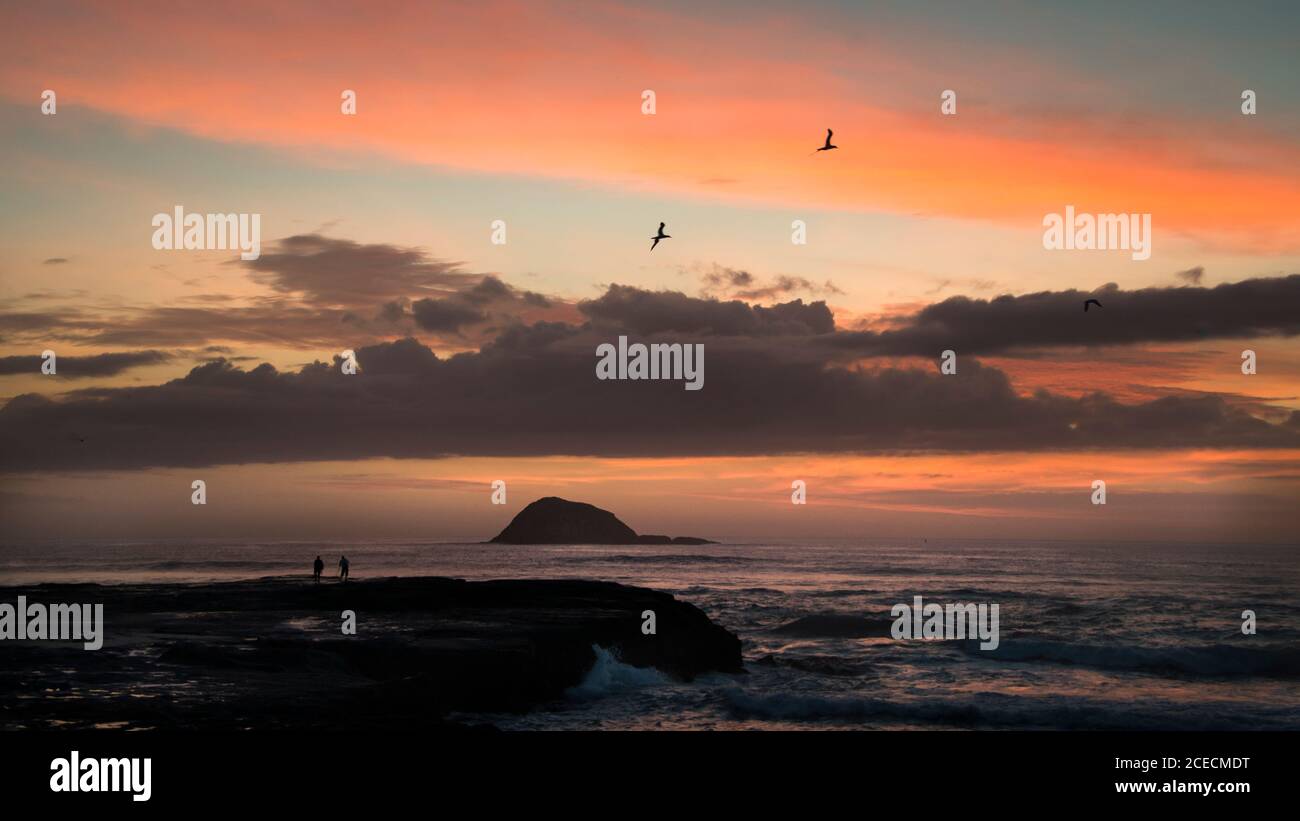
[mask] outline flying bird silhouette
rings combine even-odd
[[[1090,299],[1085,300],[1084,305],[1084,311],[1087,312],[1090,304],[1095,304],[1099,308],[1103,307],[1101,303],[1096,299]]]
[[[839,147],[832,144],[831,139],[834,132],[828,127],[824,146],[815,150],[818,152],[835,149]]]
[[[652,237],[653,241],[651,249],[653,251],[661,239],[670,238],[672,237],[664,233],[665,223],[661,222],[659,225],[657,236]]]

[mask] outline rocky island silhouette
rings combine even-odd
[[[587,503],[575,502],[552,496],[539,499],[526,506],[490,543],[517,544],[665,544],[688,545],[716,544],[718,542],[696,537],[670,537],[662,535],[640,535],[610,512]]]

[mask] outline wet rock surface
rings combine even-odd
[[[468,581],[436,577],[313,583],[310,579],[280,578],[206,584],[52,585],[0,589],[0,601],[104,603],[105,638],[102,650],[84,651],[80,642],[4,641],[0,688],[0,727],[7,729],[58,727],[404,729],[446,725],[449,712],[522,712],[563,696],[566,689],[580,683],[595,661],[594,645],[615,650],[622,661],[687,680],[706,672],[741,672],[741,641],[694,606],[653,590],[597,581],[537,580]],[[342,612],[356,612],[357,635],[342,635]],[[642,635],[642,612],[655,611],[657,634]]]

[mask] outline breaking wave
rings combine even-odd
[[[1190,711],[1186,705],[1105,701],[1058,697],[1039,699],[984,693],[964,699],[928,699],[924,701],[898,701],[868,697],[810,695],[786,693],[760,694],[732,688],[723,693],[729,711],[737,718],[798,722],[825,721],[895,724],[1027,729],[1158,729],[1176,725],[1183,729],[1226,730],[1295,726],[1296,709],[1272,709],[1268,715],[1234,716],[1231,710],[1220,711],[1213,702],[1203,703]]]
[[[1094,645],[1041,640],[1021,640],[1005,639],[996,650],[980,651],[976,642],[962,642],[961,649],[973,655],[1005,662],[1046,662],[1076,665],[1108,670],[1118,670],[1214,677],[1257,676],[1284,678],[1300,678],[1300,647],[1246,647],[1224,644],[1183,647],[1144,647],[1125,645]]]
[[[591,700],[614,694],[669,683],[668,677],[655,668],[638,668],[621,661],[616,650],[610,650],[593,644],[592,649],[596,657],[594,664],[581,683],[567,690],[565,695],[576,700]]]

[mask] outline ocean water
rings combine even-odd
[[[1300,729],[1300,546],[920,540],[883,540],[695,546],[522,546],[388,542],[114,543],[0,546],[0,579],[6,583],[159,581],[188,582],[308,573],[318,552],[332,572],[340,552],[348,554],[354,579],[398,575],[442,575],[466,578],[574,578],[606,580],[661,589],[694,604],[742,639],[746,675],[709,675],[688,683],[621,663],[611,648],[597,648],[597,662],[585,680],[559,701],[524,715],[461,715],[509,729],[925,729]],[[929,603],[998,603],[1000,646],[982,651],[975,641],[895,641],[887,634],[891,608],[920,594]],[[812,616],[861,617],[884,625],[878,636],[858,637],[832,617],[795,636],[781,628]],[[1241,614],[1248,609],[1257,613],[1257,635],[1243,635]]]

